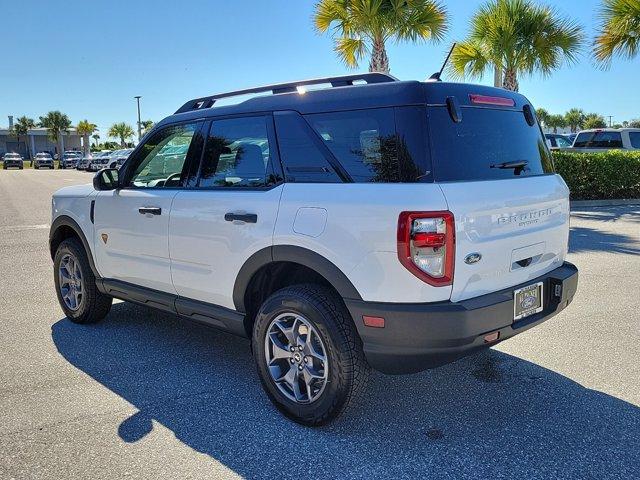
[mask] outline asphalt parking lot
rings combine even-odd
[[[640,478],[640,224],[640,206],[596,208],[573,211],[570,260],[580,268],[579,290],[571,306],[559,316],[487,352],[432,371],[396,377],[373,374],[367,394],[350,414],[326,428],[310,429],[293,424],[276,412],[260,389],[247,341],[170,316],[125,303],[116,303],[105,321],[93,326],[74,325],[63,316],[56,299],[47,244],[51,194],[59,187],[91,181],[91,174],[73,171],[0,171],[0,478],[261,478],[564,478]]]

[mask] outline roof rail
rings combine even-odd
[[[194,99],[187,102],[179,109],[175,113],[182,113],[194,110],[198,110],[212,107],[217,100],[237,96],[255,93],[270,92],[274,94],[294,92],[298,86],[323,84],[330,83],[332,87],[346,86],[353,85],[353,81],[363,81],[368,84],[377,83],[382,83],[398,81],[398,79],[390,75],[376,72],[368,73],[312,79],[283,83],[269,85],[233,91]]]

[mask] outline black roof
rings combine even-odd
[[[203,97],[186,102],[177,112],[158,123],[157,127],[170,123],[195,119],[249,113],[269,112],[283,110],[295,110],[302,114],[407,105],[443,105],[450,96],[455,96],[461,106],[471,105],[470,94],[482,95],[513,99],[515,109],[521,110],[524,104],[530,103],[525,97],[515,92],[487,86],[459,83],[437,82],[400,81],[389,76],[364,84],[340,84],[340,79],[360,78],[363,76],[345,76],[326,79],[310,80],[273,85]],[[237,104],[215,107],[215,100],[248,93],[255,93],[259,94]],[[295,85],[308,85],[317,83],[332,83],[332,88],[309,90],[302,94],[295,89]],[[363,74],[367,76],[384,74]],[[265,92],[270,92],[265,95],[258,95]]]

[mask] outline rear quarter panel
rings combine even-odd
[[[451,292],[451,287],[434,287],[423,282],[402,266],[397,257],[397,226],[399,214],[403,211],[439,211],[448,209],[443,195],[437,184],[306,184],[286,183],[284,189],[274,233],[274,245],[294,245],[314,251],[333,263],[345,274],[365,301],[390,302],[428,302],[448,300]]]

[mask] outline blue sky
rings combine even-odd
[[[172,113],[188,99],[221,91],[283,81],[346,73],[347,69],[335,58],[330,37],[316,35],[310,24],[314,0],[224,0],[154,1],[0,0],[3,45],[0,72],[0,126],[8,125],[7,115],[36,117],[56,108],[68,114],[73,122],[86,118],[98,125],[104,138],[110,124],[123,120],[134,126],[136,119],[135,95],[142,95],[142,118],[157,121]],[[520,89],[537,106],[558,114],[574,107],[613,116],[614,122],[640,117],[640,58],[630,61],[618,59],[608,71],[597,70],[586,53],[577,65],[562,68],[550,78],[521,78]],[[448,37],[443,44],[389,44],[392,74],[402,79],[424,79],[439,68],[450,43],[465,36],[470,18],[480,1],[466,0],[443,0],[449,11],[451,25]],[[597,23],[598,0],[544,0],[582,24],[591,38]],[[493,78],[487,75],[481,83],[491,83]],[[369,64],[365,62],[360,69],[365,72]]]

